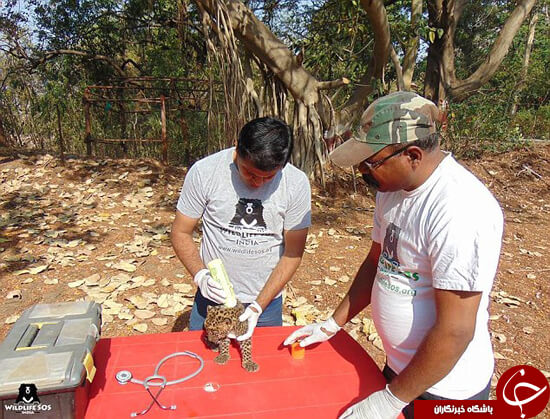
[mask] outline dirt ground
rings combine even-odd
[[[37,154],[0,150],[0,340],[4,338],[22,311],[34,304],[91,298],[103,304],[104,322],[102,332],[105,337],[186,330],[194,290],[191,278],[174,255],[169,239],[169,232],[179,191],[186,172],[184,168],[165,167],[154,161],[67,158],[65,163],[50,154]],[[489,156],[463,163],[485,183],[498,199],[505,213],[505,231],[499,269],[491,296],[490,321],[496,360],[494,385],[503,372],[514,365],[529,364],[543,370],[548,378],[550,369],[550,264],[550,145],[537,145],[530,149]],[[313,221],[302,265],[286,290],[284,312],[285,324],[298,324],[326,318],[344,294],[369,248],[374,203],[372,194],[358,178],[355,192],[351,173],[329,173],[326,191],[313,186]],[[379,365],[383,366],[384,358],[376,332],[370,323],[368,308],[345,327]],[[550,417],[548,406],[539,417]]]

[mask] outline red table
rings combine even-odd
[[[196,376],[183,383],[165,387],[158,400],[165,405],[178,405],[175,411],[162,410],[155,404],[143,418],[231,417],[236,418],[279,418],[289,417],[312,418],[335,418],[351,404],[384,387],[386,382],[377,366],[360,345],[345,332],[341,331],[329,341],[306,349],[305,359],[299,360],[292,358],[288,347],[283,347],[282,342],[296,327],[268,327],[256,329],[253,338],[253,358],[261,366],[258,372],[250,373],[242,369],[238,348],[232,345],[230,352],[231,360],[224,366],[214,363],[215,352],[208,349],[201,340],[201,332],[180,332],[102,339],[98,342],[94,355],[97,371],[90,390],[90,399],[85,418],[90,419],[128,418],[132,412],[141,411],[150,403],[151,398],[143,386],[131,383],[120,385],[115,378],[116,371],[129,370],[135,378],[141,380],[153,374],[154,368],[163,357],[174,352],[183,351],[193,351],[204,359],[204,369]],[[159,372],[169,381],[186,376],[197,369],[199,362],[195,359],[183,356],[165,361]],[[215,392],[208,392],[204,390],[205,383],[218,383],[220,388]],[[151,390],[156,394],[158,386]]]

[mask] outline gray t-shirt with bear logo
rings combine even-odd
[[[289,163],[270,181],[258,188],[249,188],[241,179],[233,159],[234,147],[211,155],[195,163],[189,170],[186,176],[177,205],[178,211],[191,218],[202,218],[203,234],[200,251],[201,257],[205,264],[219,257],[223,262],[238,299],[244,303],[254,302],[284,252],[283,231],[304,229],[311,225],[311,192],[309,182],[305,174]]]

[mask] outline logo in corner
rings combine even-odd
[[[38,390],[35,384],[21,384],[19,387],[19,392],[15,401],[11,403],[4,403],[4,410],[7,412],[12,412],[27,415],[32,415],[36,413],[46,412],[52,410],[52,404],[41,403],[38,394]],[[0,411],[0,417],[2,417],[2,413]]]
[[[21,384],[19,387],[19,393],[15,403],[26,403],[24,404],[40,403],[40,401],[37,393],[37,389],[35,384]]]
[[[531,366],[525,365],[519,365],[511,368],[504,372],[500,378],[497,385],[496,392],[497,400],[502,401],[512,407],[509,411],[512,418],[517,413],[521,419],[527,418],[531,418],[539,414],[547,405],[550,398],[550,389],[549,382],[541,371]]]

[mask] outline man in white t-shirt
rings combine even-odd
[[[377,189],[371,248],[347,293],[328,321],[306,326],[293,333],[284,341],[287,345],[301,339],[301,347],[327,340],[370,303],[374,322],[382,341],[387,358],[384,373],[389,383],[386,387],[347,409],[341,417],[370,418],[396,418],[402,410],[407,419],[413,417],[413,401],[425,399],[488,399],[494,363],[488,326],[489,295],[497,269],[503,229],[503,214],[496,200],[484,185],[450,155],[440,150],[437,130],[442,114],[431,101],[411,92],[397,92],[381,98],[372,103],[362,115],[358,136],[347,141],[332,152],[330,157],[338,166],[357,166],[365,181]]]
[[[248,331],[236,339],[243,340],[249,338],[256,326],[276,326],[282,324],[282,290],[299,266],[304,250],[308,228],[311,223],[311,194],[309,182],[305,173],[289,163],[293,145],[292,131],[287,124],[276,118],[264,117],[251,120],[241,129],[236,146],[213,154],[195,163],[186,175],[179,199],[171,236],[176,254],[193,277],[198,287],[189,321],[189,330],[202,330],[208,306],[223,303],[226,296],[220,285],[213,280],[206,266],[213,259],[221,259],[232,283],[237,299],[247,307],[240,321],[248,321]],[[193,239],[193,232],[201,217],[203,234],[199,253]]]

